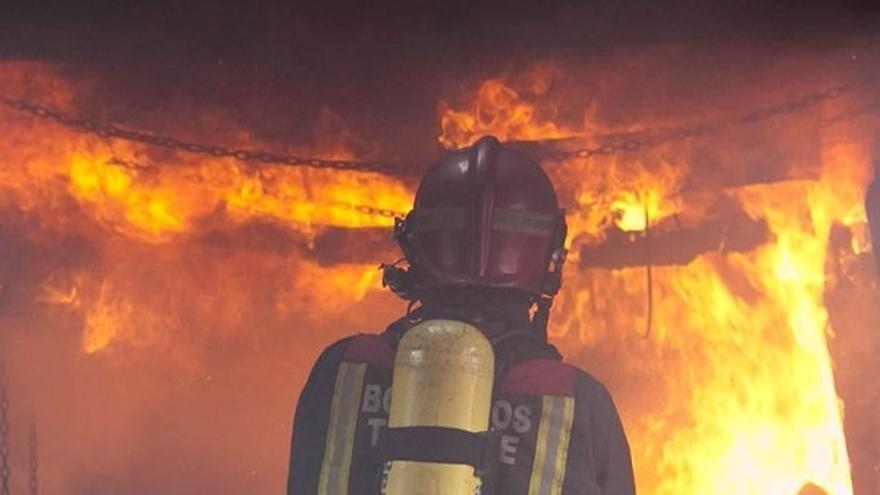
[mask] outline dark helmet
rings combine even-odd
[[[559,288],[561,270],[565,255],[566,223],[551,182],[538,164],[525,155],[500,144],[496,138],[487,135],[472,146],[449,153],[427,171],[417,191],[413,210],[402,220],[396,221],[395,236],[410,266],[408,271],[392,267],[386,267],[385,282],[404,299],[417,299],[427,289],[457,287],[484,287],[524,291],[536,297],[555,295]]]

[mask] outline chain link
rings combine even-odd
[[[10,495],[10,488],[11,484],[10,479],[11,475],[9,459],[10,457],[10,445],[9,434],[10,428],[8,415],[9,409],[8,382],[5,367],[0,363],[0,495]]]
[[[31,426],[29,441],[29,483],[30,495],[38,495],[38,454],[37,431],[37,426],[35,421]]]
[[[409,166],[402,162],[369,161],[329,159],[282,154],[263,150],[243,149],[185,141],[168,136],[126,129],[111,125],[97,123],[31,101],[0,96],[0,103],[17,111],[24,112],[45,120],[53,121],[63,126],[104,138],[113,138],[197,154],[208,155],[217,158],[233,158],[240,161],[324,169],[370,172],[396,176],[407,176],[421,174],[422,168],[418,166]]]
[[[622,152],[632,152],[656,146],[662,144],[686,139],[716,132],[732,125],[748,125],[768,120],[782,115],[798,113],[825,101],[836,98],[855,89],[859,83],[854,82],[805,95],[796,99],[745,113],[727,120],[702,122],[674,128],[668,131],[651,131],[643,133],[641,137],[633,137],[620,141],[604,143],[596,146],[549,154],[547,158],[554,161],[562,161],[570,159],[584,159],[615,154]]]
[[[377,216],[388,218],[404,217],[404,213],[382,208],[359,204],[342,204],[342,205],[360,213]]]

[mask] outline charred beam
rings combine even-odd
[[[616,269],[639,266],[643,266],[649,263],[656,266],[685,265],[701,255],[713,252],[744,252],[749,251],[767,242],[771,236],[765,222],[760,220],[753,220],[741,212],[739,214],[711,219],[694,226],[677,228],[673,227],[674,222],[665,222],[652,229],[649,237],[643,233],[625,233],[615,227],[606,232],[606,239],[602,242],[583,245],[580,250],[581,268],[595,268]]]

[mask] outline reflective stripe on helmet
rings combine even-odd
[[[419,232],[439,230],[460,230],[465,228],[465,209],[460,207],[443,207],[441,208],[424,208],[413,210],[412,214],[413,230]]]
[[[551,215],[522,211],[511,209],[498,208],[493,211],[492,230],[496,231],[517,233],[529,235],[551,236],[555,229],[555,218]],[[421,232],[439,230],[459,230],[465,228],[465,208],[449,207],[447,208],[424,208],[413,211],[412,221],[413,230]]]
[[[337,375],[331,405],[327,436],[317,495],[348,495],[349,476],[355,432],[364,377],[367,365],[343,362],[340,366]]]
[[[517,233],[529,235],[549,236],[553,235],[555,228],[555,218],[551,215],[500,208],[496,208],[493,213],[492,230],[499,231]]]
[[[565,475],[567,455],[572,425],[574,409],[574,397],[543,396],[542,413],[538,431],[534,460],[528,494],[533,495],[561,495]]]

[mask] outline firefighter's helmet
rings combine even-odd
[[[548,177],[537,163],[524,154],[501,144],[494,137],[485,136],[469,147],[449,153],[427,171],[417,191],[413,209],[396,223],[395,236],[409,264],[409,271],[388,267],[384,280],[397,293],[406,299],[417,299],[426,289],[450,287],[485,287],[520,290],[536,296],[553,296],[559,288],[566,232],[564,212],[560,209],[555,191]]]

